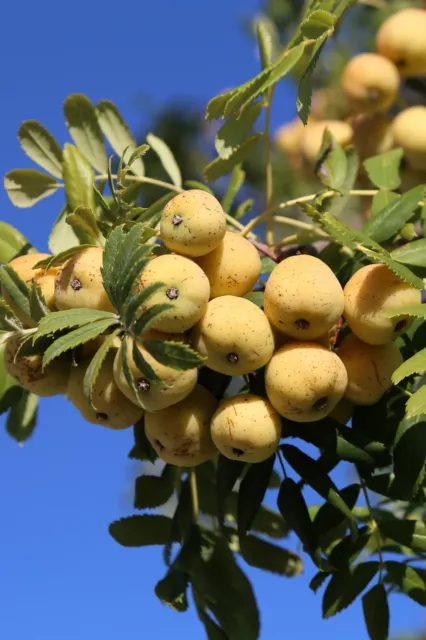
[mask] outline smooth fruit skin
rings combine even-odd
[[[347,64],[342,74],[341,85],[344,92],[355,112],[369,114],[384,111],[390,108],[397,98],[400,84],[400,78],[397,67],[388,59],[378,54],[372,53],[362,53],[352,58]]]
[[[255,247],[244,237],[237,233],[227,231],[224,238],[214,251],[197,259],[197,263],[208,277],[210,284],[210,299],[225,295],[243,296],[252,290],[260,275],[261,269],[261,262],[259,254]]]
[[[271,357],[274,349],[275,341],[269,321],[261,309],[247,299],[233,296],[222,296],[209,302],[205,313],[203,317],[194,329],[192,342],[195,349],[199,351],[202,356],[206,357],[206,366],[213,370],[227,375],[236,376],[247,374],[265,365]]]
[[[304,157],[310,164],[314,164],[318,160],[318,156],[320,151],[324,133],[327,128],[340,145],[347,146],[351,142],[353,135],[353,130],[350,124],[346,122],[337,120],[325,120],[320,122],[315,122],[310,123],[306,126],[301,139],[301,150]]]
[[[371,345],[363,342],[352,333],[344,338],[338,350],[338,354],[347,370],[348,382],[344,397],[356,405],[374,405],[392,385],[391,377],[395,370],[402,364],[403,360],[401,353],[393,342],[382,345]]]
[[[376,40],[376,49],[380,54],[393,61],[402,76],[412,76],[426,73],[426,13],[425,9],[407,8],[395,13],[382,24],[377,33]]]
[[[406,331],[412,323],[413,319],[403,314],[404,307],[421,303],[421,291],[402,280],[385,265],[374,264],[363,267],[353,275],[344,288],[345,305],[344,312],[345,319],[354,334],[368,344],[379,345],[388,343]],[[402,312],[400,316],[389,318],[382,314],[386,310],[400,308]]]
[[[96,247],[90,247],[82,250],[69,259],[58,271],[55,282],[55,299],[57,308],[63,310],[77,308],[88,308],[113,312],[114,308],[104,288],[102,279],[101,270],[103,262],[103,249]]]
[[[343,396],[346,389],[348,379],[345,367],[339,357],[333,352],[314,342],[291,342],[280,348],[272,357],[266,368],[265,379],[267,396],[274,408],[284,417],[296,422],[308,422],[321,420],[331,412]]]
[[[276,131],[274,136],[274,140],[277,148],[282,152],[289,155],[297,155],[300,151],[301,140],[305,128],[301,120],[297,117],[291,121],[279,127]]]
[[[164,383],[164,387],[158,384],[150,383],[136,365],[133,358],[133,340],[128,339],[128,359],[130,370],[138,392],[136,399],[128,384],[123,369],[123,358],[124,342],[117,352],[114,362],[114,380],[121,391],[127,398],[147,411],[158,411],[183,400],[194,388],[197,382],[198,374],[197,368],[184,371],[179,371],[158,363],[139,342],[137,347],[142,357]],[[151,331],[143,335],[143,340],[164,340],[185,342],[185,336],[181,335],[167,334]]]
[[[114,353],[109,352],[101,368],[92,391],[92,406],[86,397],[83,387],[84,377],[90,360],[83,361],[76,366],[72,368],[67,387],[67,397],[78,410],[86,421],[116,430],[128,428],[138,422],[144,414],[143,408],[137,406],[122,394],[114,380],[113,371]]]
[[[211,421],[211,433],[213,441],[218,450],[227,458],[244,462],[256,463],[264,461],[276,452],[281,435],[281,420],[280,416],[266,399],[252,394],[234,396],[220,404]]]
[[[361,116],[355,120],[353,125],[354,133],[353,143],[361,159],[364,159],[387,152],[393,148],[394,143],[392,127],[392,118],[387,115],[379,113],[369,116]]]
[[[226,219],[225,214],[219,202],[214,196],[203,190],[193,189],[179,194],[168,202],[164,209],[160,224],[160,235],[165,245],[171,250],[189,257],[198,257],[206,254],[214,250],[223,238],[226,231]]]
[[[53,360],[43,371],[42,362],[42,355],[32,355],[15,357],[18,349],[21,343],[21,335],[16,333],[7,341],[4,355],[6,368],[9,374],[16,379],[23,388],[42,397],[49,397],[65,393],[67,386],[69,377],[70,369],[69,363],[63,358]]]
[[[403,110],[396,116],[393,122],[392,129],[395,145],[402,148],[408,163],[415,170],[422,171],[426,171],[426,107],[422,106],[414,106]]]
[[[217,452],[212,440],[210,432],[210,422],[217,405],[215,398],[202,385],[197,385],[193,391],[182,401],[170,407],[154,412],[146,412],[145,417],[145,432],[148,439],[160,458],[170,464],[187,467],[198,465],[211,459]]]
[[[344,305],[344,299],[342,287],[334,274],[328,266],[318,258],[307,255],[296,255],[288,258],[277,265],[272,272],[266,285],[264,299],[264,312],[272,324],[285,334],[299,340],[313,340],[319,338],[328,332],[336,323],[342,314]]]
[[[153,295],[143,310],[147,310],[156,304],[171,304],[172,308],[163,312],[155,326],[156,330],[167,333],[182,333],[193,327],[203,315],[210,295],[210,285],[207,277],[201,268],[193,261],[182,256],[174,255],[163,255],[151,260],[140,276],[140,282],[136,292],[140,291],[151,284],[162,281],[165,285]]]

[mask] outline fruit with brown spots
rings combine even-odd
[[[314,121],[306,126],[301,139],[301,150],[304,157],[310,164],[314,164],[318,160],[318,156],[320,151],[324,134],[327,129],[337,141],[341,145],[344,147],[351,143],[353,135],[353,130],[350,124],[346,122],[338,120],[326,120],[318,122]]]
[[[400,78],[397,67],[390,60],[376,53],[362,53],[353,57],[347,64],[343,72],[341,82],[342,88],[352,107],[355,112],[370,114],[385,111],[390,108],[397,98],[400,84]]]
[[[374,345],[384,344],[393,340],[407,330],[412,323],[413,319],[403,313],[404,307],[421,303],[421,291],[402,280],[388,267],[382,264],[375,264],[363,267],[356,272],[347,283],[344,289],[345,304],[344,313],[345,320],[355,335],[365,342]],[[401,308],[401,315],[391,318],[384,315],[383,311]]]
[[[287,335],[300,340],[313,340],[325,335],[338,321],[343,311],[344,299],[342,287],[331,269],[318,258],[307,255],[296,255],[288,258],[277,265],[272,272],[266,285],[264,300],[264,311],[270,322],[282,332]]]
[[[202,356],[206,357],[206,366],[217,372],[233,376],[240,376],[251,372],[264,366],[272,356],[275,344],[274,336],[269,322],[263,311],[248,299],[232,296],[221,296],[210,301],[202,318],[193,331],[193,346]]]
[[[391,377],[395,370],[402,364],[403,360],[401,353],[393,342],[381,345],[370,345],[362,341],[354,335],[350,334],[344,338],[338,350],[338,354],[347,370],[348,382],[344,397],[356,405],[374,405],[392,385]]]
[[[170,407],[154,412],[146,412],[145,417],[145,432],[148,439],[160,458],[170,464],[187,467],[198,465],[212,458],[217,452],[212,440],[210,432],[210,424],[212,416],[217,406],[217,401],[203,386],[197,385],[191,393],[182,401]]]
[[[426,106],[413,106],[403,110],[395,117],[392,127],[392,131],[394,138],[395,146],[402,148],[406,159],[410,167],[419,171],[426,171]]]
[[[198,257],[206,254],[215,249],[224,237],[226,230],[226,219],[225,214],[218,200],[208,192],[197,189],[192,189],[179,194],[169,201],[165,207],[161,218],[160,229],[161,238],[166,246],[171,250],[183,255],[191,257]]]
[[[274,408],[284,417],[297,422],[305,422],[318,421],[330,414],[342,397],[346,389],[348,379],[345,367],[339,357],[333,352],[314,342],[291,342],[280,348],[272,357],[266,368],[265,379],[267,396]]]
[[[376,50],[395,64],[402,76],[411,76],[426,73],[426,10],[416,8],[407,8],[396,12],[383,23],[377,33],[376,40]]]
[[[213,441],[218,450],[226,457],[230,459],[253,463],[264,461],[276,452],[281,435],[281,417],[265,398],[250,394],[233,396],[221,403],[214,415],[211,422],[211,433]]]

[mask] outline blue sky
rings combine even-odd
[[[0,506],[3,524],[0,528],[0,637],[10,640],[141,640],[154,634],[160,640],[173,636],[199,639],[204,636],[193,611],[181,616],[159,602],[151,589],[164,572],[160,551],[124,549],[111,540],[106,529],[111,520],[131,513],[132,482],[138,467],[126,457],[132,443],[131,430],[115,433],[85,423],[65,398],[42,400],[38,430],[22,449],[0,429]],[[0,38],[0,67],[2,71],[2,98],[0,102],[0,173],[31,165],[19,148],[15,133],[24,119],[39,119],[63,142],[67,139],[60,106],[68,93],[85,92],[94,102],[105,98],[114,100],[134,129],[142,122],[137,95],[148,94],[160,103],[174,97],[188,97],[203,103],[224,88],[243,81],[258,70],[254,45],[244,36],[239,25],[240,18],[260,8],[258,0],[218,0],[207,5],[195,0],[163,0],[120,3],[75,0],[68,4],[22,1],[3,5]],[[321,622],[320,601],[306,587],[313,572],[308,563],[305,576],[290,581],[250,569],[262,614],[262,640],[284,638],[341,638],[343,633],[347,640],[366,638],[359,604],[328,622]],[[61,206],[61,195],[51,197],[29,210],[14,209],[2,188],[0,192],[0,218],[18,226],[40,250],[45,250],[48,231]],[[421,625],[426,620],[420,608],[397,597],[393,602],[393,631]],[[288,88],[279,90],[272,121],[277,125],[294,113],[294,97]]]

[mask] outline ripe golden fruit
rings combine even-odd
[[[107,338],[109,338],[110,333],[106,333],[100,335],[93,339],[83,344],[78,348],[77,359],[79,361],[82,359],[90,358],[94,356],[99,349],[104,343]],[[110,349],[116,351],[120,348],[121,344],[121,340],[119,336],[116,336]]]
[[[57,308],[61,310],[76,308],[87,308],[114,312],[114,308],[104,288],[102,279],[101,270],[103,262],[103,249],[96,247],[90,247],[80,251],[68,260],[58,271],[55,282],[55,299]]]
[[[153,283],[160,282],[166,283],[149,300],[144,311],[156,304],[168,303],[174,306],[162,313],[155,327],[156,330],[168,333],[181,333],[193,327],[201,317],[204,311],[210,295],[210,285],[207,277],[200,267],[188,258],[176,255],[163,255],[151,260],[140,276],[140,282],[137,292]]]
[[[67,397],[81,413],[84,419],[91,423],[100,425],[117,430],[128,428],[140,420],[144,413],[143,409],[137,406],[122,394],[114,380],[113,371],[114,353],[109,352],[103,363],[92,391],[92,406],[84,393],[83,383],[85,374],[90,360],[83,361],[76,366],[72,368],[69,378],[67,390]]]
[[[318,159],[318,155],[320,151],[324,133],[327,128],[340,145],[347,146],[352,141],[353,131],[351,125],[346,122],[335,120],[325,120],[320,122],[315,122],[310,123],[306,126],[301,139],[301,146],[302,154],[309,163],[314,164]]]
[[[354,126],[354,135],[353,142],[361,159],[365,159],[392,150],[393,144],[392,119],[388,116],[384,114],[375,114],[370,116],[362,116],[355,121]]]
[[[348,383],[344,397],[357,405],[374,405],[392,385],[391,377],[394,372],[403,362],[402,356],[399,350],[393,342],[381,345],[371,345],[364,342],[351,333],[344,338],[338,350],[339,355],[347,371]]]
[[[158,363],[141,344],[137,345],[138,351],[146,362],[161,379],[165,386],[149,382],[135,364],[133,357],[133,341],[128,339],[128,360],[132,376],[138,393],[136,399],[126,380],[123,368],[123,343],[117,352],[114,361],[114,379],[121,392],[132,402],[137,403],[147,411],[157,411],[180,402],[191,392],[197,383],[198,373],[197,369],[192,369],[185,371],[179,371]],[[147,340],[162,340],[185,341],[185,335],[166,334],[151,330],[142,337]]]
[[[284,153],[290,155],[296,155],[300,153],[301,143],[301,139],[305,128],[301,120],[298,117],[278,128],[274,137],[277,148]]]
[[[362,53],[352,58],[347,64],[343,72],[341,83],[344,92],[354,110],[358,113],[365,113],[370,114],[387,110],[396,100],[400,84],[400,77],[396,66],[388,59],[378,54],[372,53]]]
[[[328,332],[336,323],[342,314],[344,305],[344,299],[342,287],[334,274],[328,266],[318,258],[307,255],[296,255],[285,259],[274,268],[266,285],[264,299],[264,308],[266,316],[279,330],[287,335],[300,340],[313,340],[319,338]]]
[[[253,463],[262,462],[275,453],[277,449],[281,435],[281,419],[279,415],[267,400],[255,395],[247,394],[233,397],[224,401],[215,412],[211,422],[211,433],[214,444],[223,455],[230,459]]]
[[[297,422],[305,422],[318,421],[329,414],[343,396],[347,385],[347,374],[343,363],[335,353],[314,342],[291,342],[280,348],[272,357],[266,368],[265,378],[266,390],[269,400],[275,409],[284,417]]]
[[[408,163],[411,167],[419,171],[426,171],[426,107],[422,106],[414,106],[403,110],[396,116],[393,122],[392,129],[395,145],[402,148]]]
[[[226,217],[218,200],[212,195],[202,190],[194,189],[179,194],[167,203],[164,209],[160,225],[161,238],[166,246],[171,250],[186,256],[198,257],[213,251],[223,238],[226,230]]]
[[[403,313],[404,307],[421,303],[421,291],[402,280],[385,265],[379,264],[364,266],[356,272],[347,283],[344,289],[345,304],[344,315],[346,321],[355,335],[365,342],[374,345],[384,344],[393,340],[399,335],[405,332],[414,320]],[[391,318],[382,315],[385,310],[401,308],[401,315]]]
[[[395,13],[383,23],[377,33],[376,40],[376,48],[379,53],[394,62],[402,76],[411,76],[426,73],[426,13],[425,9],[407,8]]]
[[[210,431],[210,422],[217,405],[215,398],[202,385],[197,385],[191,393],[182,401],[170,407],[154,412],[146,412],[145,417],[145,432],[148,439],[160,458],[168,463],[180,466],[193,466],[198,465],[212,458],[216,454],[216,449],[212,441]]]
[[[15,357],[21,342],[22,335],[16,333],[7,341],[4,355],[6,369],[10,375],[14,377],[23,388],[42,397],[48,397],[60,394],[65,393],[67,386],[70,370],[69,364],[63,357],[53,360],[43,371],[42,362],[42,354],[21,356]]]
[[[260,275],[261,269],[261,261],[257,250],[246,238],[237,233],[227,231],[224,238],[216,248],[210,253],[197,259],[197,263],[208,277],[210,284],[210,298],[226,295],[242,296],[251,291]]]
[[[193,345],[206,359],[206,366],[217,372],[233,376],[240,376],[258,369],[266,364],[272,355],[274,348],[274,336],[269,321],[261,309],[247,299],[231,296],[222,296],[209,302],[205,313],[194,329],[193,336]]]

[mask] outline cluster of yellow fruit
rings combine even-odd
[[[205,365],[215,372],[239,378],[265,367],[266,397],[243,393],[226,399],[219,406],[211,393],[198,383],[197,368],[181,372],[159,363],[138,341],[139,352],[165,385],[157,385],[144,378],[133,359],[133,345],[129,342],[128,360],[137,395],[130,388],[123,370],[123,344],[119,338],[105,360],[93,389],[91,405],[84,392],[83,381],[90,360],[104,337],[85,344],[74,354],[73,365],[63,355],[42,370],[40,355],[16,355],[22,337],[17,332],[8,340],[5,351],[7,370],[27,389],[44,397],[64,392],[87,421],[117,429],[128,428],[144,416],[146,435],[160,457],[170,463],[188,467],[206,461],[219,451],[229,458],[253,462],[263,461],[277,449],[281,434],[281,416],[297,422],[317,421],[329,415],[347,422],[352,404],[375,404],[391,385],[391,375],[403,359],[393,340],[407,329],[410,321],[403,313],[404,306],[421,302],[420,292],[394,275],[385,265],[367,265],[356,272],[343,289],[331,269],[315,256],[295,255],[278,264],[269,276],[264,293],[264,310],[243,296],[252,290],[261,273],[261,258],[252,243],[240,235],[226,230],[226,218],[219,202],[207,192],[192,189],[174,197],[164,208],[161,223],[161,240],[172,253],[153,257],[139,276],[139,291],[157,281],[165,284],[147,301],[145,309],[168,301],[172,307],[162,313],[154,330],[140,337],[144,339],[186,341],[205,358]],[[92,308],[114,311],[101,281],[102,248],[83,248],[58,269],[34,270],[34,265],[46,255],[32,254],[15,259],[10,264],[29,285],[33,279],[39,284],[50,309]],[[352,331],[334,351],[331,338],[342,315]],[[3,294],[25,326],[35,323],[16,308],[4,290]],[[382,314],[386,308],[401,308],[401,317],[389,319]]]
[[[397,103],[400,89],[401,77],[424,75],[426,71],[426,9],[408,8],[396,12],[383,23],[376,36],[376,53],[362,53],[352,58],[344,68],[341,79],[341,88],[347,100],[350,113],[347,120],[322,120],[323,105],[315,106],[315,99],[309,122],[305,128],[298,118],[276,131],[276,145],[288,155],[298,169],[304,162],[309,168],[317,160],[325,129],[329,131],[343,147],[353,143],[363,159],[385,152],[395,147],[402,147],[408,166],[402,176],[405,189],[426,182],[426,106],[413,106],[403,109],[393,118],[387,111]]]

